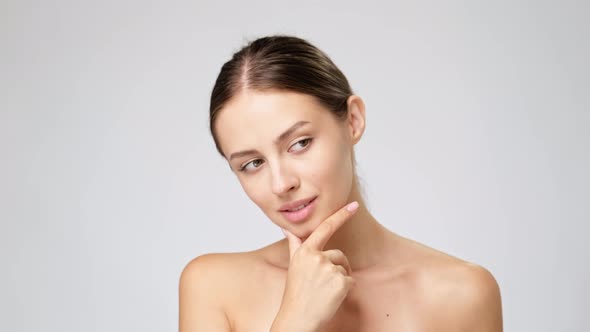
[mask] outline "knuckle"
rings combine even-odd
[[[326,226],[326,231],[327,229],[329,235],[330,234],[334,231],[334,223],[335,222],[329,221]]]
[[[339,289],[347,288],[348,286],[348,281],[346,276],[340,274],[336,277],[335,282],[335,283]]]
[[[338,273],[344,275],[348,275],[347,271],[343,266],[339,265],[334,265],[334,267],[333,271],[336,273]]]
[[[334,226],[332,221],[330,220],[328,220],[324,222],[325,226],[324,227],[325,231],[322,234],[322,235],[327,236],[327,235],[332,233]]]
[[[324,256],[320,254],[315,254],[317,255],[312,255],[311,258],[312,262],[317,263],[315,264],[320,264],[324,262],[326,258]]]
[[[333,249],[333,253],[334,252],[336,256],[343,257],[345,257],[344,253],[339,249]]]

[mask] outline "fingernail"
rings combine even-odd
[[[355,211],[358,207],[359,205],[357,201],[355,201],[347,205],[346,209],[350,212],[351,212]]]

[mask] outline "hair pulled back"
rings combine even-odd
[[[214,85],[210,102],[210,129],[218,151],[223,156],[214,127],[215,120],[220,111],[230,99],[244,89],[248,89],[261,91],[275,89],[297,92],[313,96],[338,118],[343,119],[347,112],[347,99],[353,93],[347,79],[344,75],[325,53],[304,39],[291,36],[277,35],[259,38],[251,42],[234,54],[231,59],[223,65]]]

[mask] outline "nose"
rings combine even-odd
[[[291,171],[287,168],[277,164],[277,166],[271,168],[272,185],[272,189],[273,193],[279,196],[286,194],[288,192],[298,188],[299,184],[299,180],[295,173]]]

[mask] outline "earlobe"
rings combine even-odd
[[[359,141],[363,134],[365,129],[366,124],[365,111],[365,106],[363,100],[359,96],[355,95],[351,95],[347,100],[348,114],[348,119],[347,119],[350,132],[350,136],[353,144],[355,144]]]

